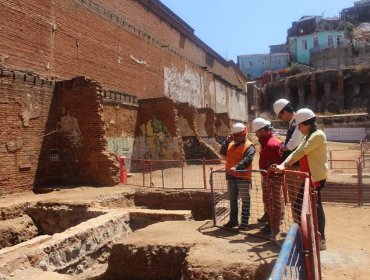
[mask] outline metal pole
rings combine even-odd
[[[203,163],[202,161],[203,169],[203,175],[204,189],[207,189],[207,185],[206,174],[205,158],[203,158]]]

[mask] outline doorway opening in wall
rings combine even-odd
[[[309,104],[310,102],[311,91],[311,87],[310,85],[306,85],[304,88],[304,104]]]
[[[325,110],[323,103],[324,102],[325,88],[323,83],[319,83],[317,86],[317,102],[318,106],[317,110],[320,112],[324,112]]]
[[[299,103],[299,99],[298,88],[296,87],[292,87],[291,90],[291,100],[293,107],[298,109],[297,107]]]

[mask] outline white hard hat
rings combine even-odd
[[[280,115],[279,114],[285,106],[289,103],[291,103],[288,100],[284,99],[280,99],[278,100],[273,104],[273,108],[276,115]]]
[[[242,123],[235,123],[232,128],[232,134],[237,134],[244,131],[246,128],[244,124]]]
[[[253,120],[252,125],[252,132],[255,132],[259,130],[268,125],[271,125],[271,122],[266,120],[262,118],[255,118],[257,119]]]
[[[315,113],[311,110],[307,108],[302,108],[297,111],[295,115],[295,120],[297,125],[303,122],[313,118],[316,117]]]

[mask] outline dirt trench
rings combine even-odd
[[[12,238],[6,238],[3,234],[3,247],[0,251],[0,279],[7,279],[264,279],[271,269],[280,248],[273,243],[250,236],[246,233],[229,232],[214,227],[211,221],[212,213],[211,194],[207,191],[125,189],[127,188],[84,188],[51,193],[24,198],[28,203],[22,204],[22,199],[17,198],[13,203],[7,202],[2,209],[5,218],[0,223],[0,229],[4,229],[8,225],[23,225],[22,229],[14,229],[17,242],[8,242]],[[257,252],[257,248],[263,248],[263,253]],[[24,228],[29,231],[26,237]],[[14,213],[8,209],[14,209]]]

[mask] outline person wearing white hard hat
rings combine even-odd
[[[278,99],[273,105],[274,111],[279,118],[284,121],[289,123],[286,136],[284,143],[281,148],[283,155],[282,160],[284,161],[298,146],[302,140],[303,134],[299,130],[296,123],[295,118],[295,112],[291,102],[286,99]],[[301,178],[296,174],[292,173],[288,173],[286,176],[286,184],[288,188],[288,194],[291,205],[293,218],[296,223],[299,223],[300,216],[299,212],[296,207],[295,202],[300,191],[301,187]],[[292,166],[291,169],[296,170],[303,172],[308,172],[308,166],[307,157],[305,156]]]
[[[302,133],[296,128],[296,123],[294,118],[295,112],[291,102],[285,99],[279,99],[273,104],[273,108],[275,113],[280,119],[289,123],[287,133],[284,144],[282,147],[283,157],[283,161],[287,158],[291,152],[297,148],[301,141],[303,137]]]
[[[240,195],[242,202],[241,222],[238,230],[245,230],[249,228],[250,206],[250,199],[251,177],[252,162],[255,152],[255,147],[247,138],[247,129],[245,125],[241,123],[235,123],[231,129],[231,133],[221,147],[220,154],[226,157],[226,175],[228,186],[228,190],[230,206],[230,217],[228,222],[223,227],[230,228],[235,227],[239,225],[238,216],[238,196]]]
[[[260,144],[259,161],[259,169],[267,171],[272,164],[280,164],[282,161],[282,156],[280,148],[281,144],[280,140],[273,136],[271,122],[262,118],[256,118],[252,123],[252,130],[256,135]],[[272,207],[271,218],[269,214],[270,205],[269,201],[268,184],[266,174],[262,172],[262,195],[264,206],[264,215],[257,221],[262,222],[268,222],[263,229],[262,227],[262,232],[266,234],[277,234],[279,231],[280,224],[283,214],[281,185],[277,185],[271,186],[273,189],[272,193],[276,196],[272,200]]]
[[[316,122],[316,116],[314,112],[306,107],[296,112],[295,119],[299,130],[303,133],[304,137],[301,143],[294,152],[292,152],[282,164],[276,166],[277,169],[283,170],[288,166],[290,166],[306,155],[307,156],[309,171],[318,194],[317,203],[318,225],[321,236],[320,250],[326,250],[325,221],[325,216],[321,200],[321,191],[325,186],[327,175],[328,166],[327,153],[327,142],[325,134],[322,130],[317,129]],[[298,199],[302,201],[303,195],[303,187]]]

